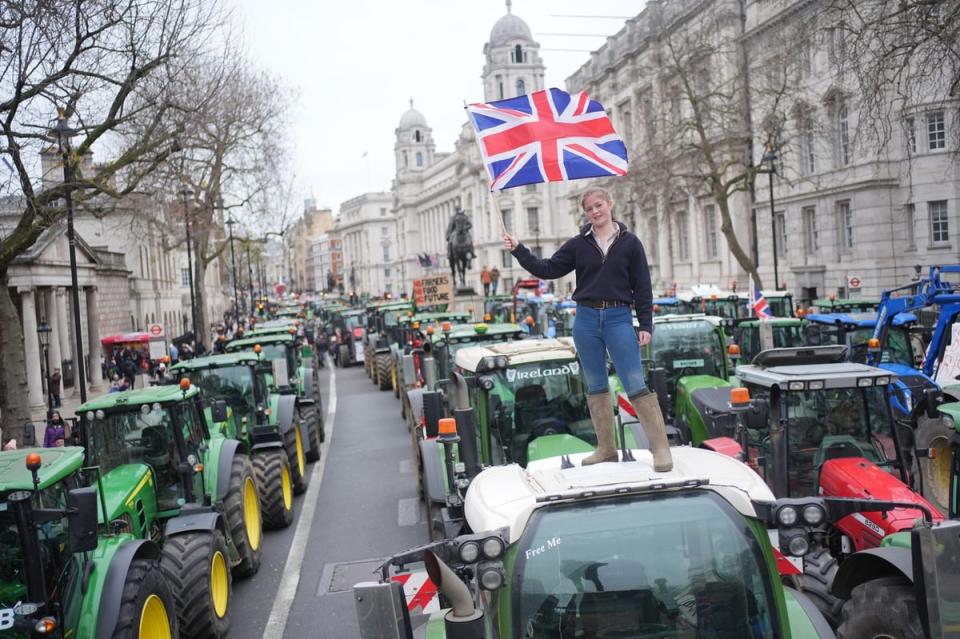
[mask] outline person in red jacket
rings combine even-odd
[[[644,380],[639,347],[649,343],[653,332],[652,309],[652,289],[647,259],[642,243],[625,225],[613,219],[614,200],[604,188],[590,187],[583,192],[580,202],[587,221],[578,234],[567,241],[549,258],[539,259],[512,235],[504,233],[504,245],[528,272],[542,279],[556,279],[575,270],[577,283],[572,297],[578,304],[573,336],[588,388],[588,405],[598,441],[597,451],[583,460],[584,465],[617,460],[613,428],[613,402],[609,393],[606,362],[608,353],[650,444],[656,472],[672,470],[672,461],[663,418],[656,395],[647,388]],[[635,332],[632,322],[634,311],[640,328]]]

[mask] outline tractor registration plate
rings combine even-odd
[[[15,614],[13,608],[9,608],[7,609],[0,609],[0,631],[9,630],[7,629],[13,628],[15,621]]]
[[[674,368],[702,367],[704,366],[704,359],[683,359],[681,360],[674,360],[673,363]]]

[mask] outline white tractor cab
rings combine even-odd
[[[835,637],[825,619],[805,594],[785,585],[779,574],[780,554],[803,555],[817,544],[817,532],[838,516],[877,506],[873,501],[818,498],[776,500],[766,483],[742,462],[715,452],[687,446],[673,449],[674,470],[662,474],[653,471],[650,451],[632,450],[636,461],[580,466],[584,453],[486,469],[473,480],[465,498],[466,534],[435,541],[395,556],[381,566],[381,581],[355,584],[354,588],[361,638],[528,638],[549,639],[622,637],[663,638],[798,638]],[[409,613],[399,581],[417,567],[421,561],[441,594],[441,609],[427,616]]]

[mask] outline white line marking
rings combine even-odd
[[[419,503],[420,501],[418,497],[404,498],[398,500],[398,526],[403,527],[414,526],[420,524],[420,510]]]
[[[328,413],[325,421],[326,437],[321,446],[321,458],[314,466],[294,536],[284,566],[281,580],[263,635],[264,639],[282,639],[291,607],[294,601],[299,584],[307,542],[309,538],[320,487],[334,432],[337,401],[335,378],[335,372],[331,365],[329,388]]]

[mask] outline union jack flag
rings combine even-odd
[[[752,289],[751,302],[754,313],[758,318],[769,318],[773,317],[772,312],[760,289],[753,283]]]
[[[533,183],[561,181],[592,177],[625,175],[628,167],[627,151],[623,141],[616,133],[602,105],[581,92],[571,95],[555,87],[514,98],[484,103],[471,104],[466,107],[476,131],[482,156],[491,178],[491,190],[500,190]]]

